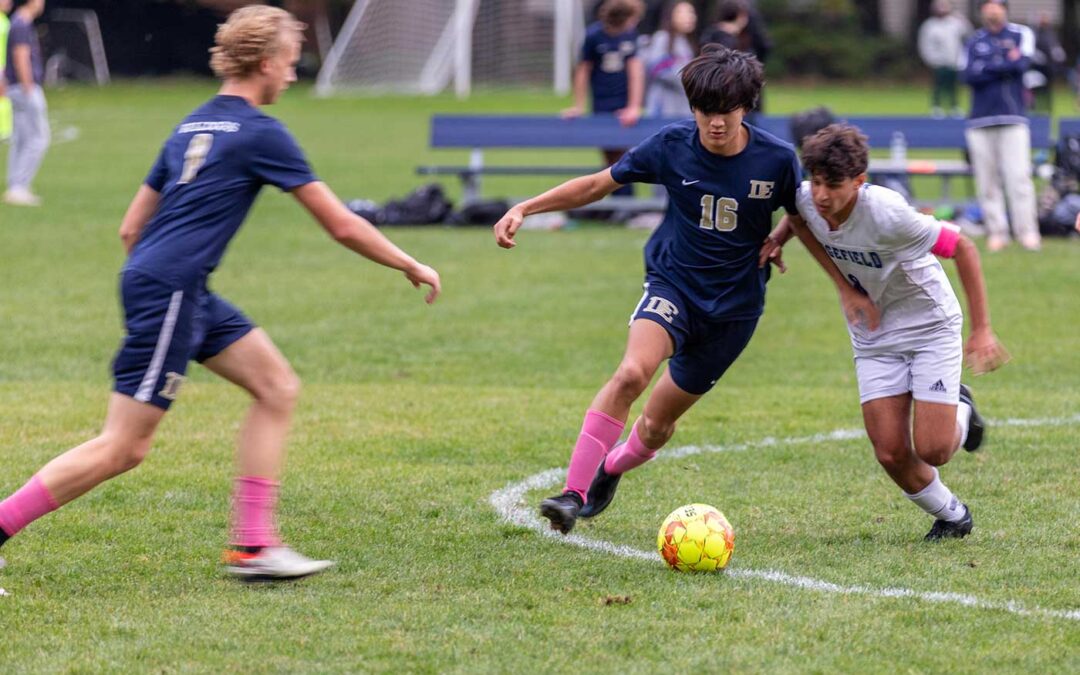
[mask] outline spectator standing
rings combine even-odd
[[[721,0],[714,13],[715,18],[712,25],[702,33],[701,45],[713,42],[727,45],[731,27],[723,25],[735,22],[737,30],[734,34],[734,43],[729,47],[753,54],[764,65],[767,61],[773,45],[766,29],[763,17],[751,0]]]
[[[744,0],[724,0],[716,9],[716,19],[711,26],[702,33],[702,44],[719,44],[731,49],[739,49],[740,37],[749,25],[750,18],[749,7]]]
[[[11,10],[11,0],[0,0],[0,142],[8,140],[12,130],[12,114],[11,103],[6,94],[6,82],[4,73],[6,65],[7,49],[7,41],[10,25],[8,14]]]
[[[723,46],[752,54],[764,65],[772,49],[772,43],[766,31],[763,17],[750,0],[723,0],[716,6],[715,19],[711,26],[702,33],[701,44],[715,43]],[[764,90],[747,119],[748,123],[755,123],[755,118],[764,111]]]
[[[575,105],[563,112],[563,117],[572,118],[584,114],[587,95],[591,97],[593,113],[613,113],[623,126],[633,126],[642,115],[645,81],[645,70],[637,51],[638,36],[636,27],[644,11],[643,0],[605,0],[599,8],[600,20],[588,26],[579,62],[575,69],[573,90]],[[613,165],[626,152],[626,148],[604,148],[603,153],[607,167]],[[626,185],[615,192],[615,196],[633,196],[632,185]]]
[[[967,125],[966,137],[979,200],[988,233],[988,249],[993,252],[1005,248],[1010,241],[1009,220],[1006,216],[1006,195],[1013,230],[1020,243],[1028,250],[1039,250],[1041,243],[1037,222],[1036,201],[1032,175],[1030,132],[1025,103],[1024,73],[1029,69],[1035,46],[1034,35],[1028,27],[1009,22],[1007,3],[1003,0],[983,0],[980,11],[984,28],[976,32],[966,47],[963,63],[964,80],[972,89],[971,110]]]
[[[692,116],[692,112],[682,84],[680,75],[682,68],[697,55],[697,12],[691,0],[677,0],[666,5],[661,20],[661,28],[653,34],[648,46],[643,52],[648,84],[645,101],[645,114],[649,116],[672,117]]]
[[[31,190],[31,185],[49,144],[50,134],[46,101],[41,85],[44,67],[39,40],[33,26],[34,22],[44,11],[46,0],[26,0],[12,15],[7,51],[5,76],[8,83],[7,92],[13,111],[13,129],[8,161],[7,190],[2,198],[6,204],[21,206],[38,206],[42,201]]]
[[[961,116],[957,92],[958,69],[963,53],[965,41],[974,29],[966,17],[955,11],[950,0],[935,0],[931,6],[931,15],[920,27],[918,35],[918,49],[920,57],[933,72],[932,105],[931,112],[934,117],[944,117],[947,110],[957,117]]]
[[[1047,114],[1052,113],[1052,92],[1054,79],[1066,62],[1066,53],[1059,40],[1055,26],[1052,24],[1050,15],[1046,12],[1040,12],[1037,17],[1035,35],[1035,52],[1032,62],[1032,69],[1025,74],[1025,84],[1032,94],[1032,109]]]

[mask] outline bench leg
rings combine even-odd
[[[468,174],[462,175],[463,187],[463,200],[466,205],[480,200],[481,181],[481,177],[480,173],[484,165],[483,151],[478,148],[474,148],[471,152],[470,157],[469,166],[472,171]]]

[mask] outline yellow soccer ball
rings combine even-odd
[[[727,565],[734,550],[734,530],[723,514],[714,507],[703,504],[690,504],[677,509],[669,515],[660,528],[657,540],[658,551],[665,562],[672,569],[685,572],[713,572],[721,570]]]

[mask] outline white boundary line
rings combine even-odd
[[[925,602],[954,604],[986,610],[1004,611],[1022,616],[1080,621],[1080,610],[1054,610],[1025,606],[1014,601],[998,602],[981,599],[975,596],[945,592],[933,592],[891,587],[846,586],[808,577],[791,575],[777,570],[728,569],[727,574],[736,578],[757,579],[812,591],[884,598],[909,598]],[[526,503],[524,498],[527,492],[557,486],[566,474],[565,469],[555,468],[535,474],[521,481],[512,483],[490,495],[489,502],[504,521],[533,530],[540,534],[564,543],[607,554],[659,563],[657,553],[574,534],[563,536],[549,529]],[[759,441],[725,446],[683,446],[662,452],[657,457],[676,458],[705,453],[738,452],[755,449],[861,438],[865,432],[861,429],[842,429],[827,433],[780,439],[767,437]],[[994,427],[1024,427],[1080,425],[1080,414],[1068,417],[1037,419],[1008,419],[991,421]]]

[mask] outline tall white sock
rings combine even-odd
[[[925,511],[936,518],[952,522],[956,522],[962,519],[965,512],[965,508],[958,498],[941,482],[937,469],[934,468],[934,478],[929,485],[917,493],[913,494],[905,493],[908,498]]]
[[[970,405],[962,401],[958,403],[957,412],[957,424],[960,430],[960,447],[965,443],[968,435],[969,425],[972,409]]]

